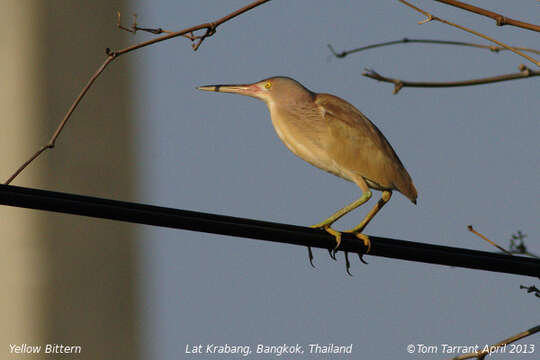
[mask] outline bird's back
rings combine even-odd
[[[416,204],[417,192],[410,176],[392,147],[382,133],[370,120],[351,104],[340,98],[329,94],[316,94],[315,102],[322,112],[328,128],[325,144],[330,155],[336,163],[347,175],[342,177],[349,177],[360,176],[364,178],[370,187],[379,190],[397,190]]]

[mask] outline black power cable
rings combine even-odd
[[[263,240],[328,249],[334,247],[335,241],[332,236],[323,231],[312,228],[248,219],[162,207],[42,190],[0,184],[0,204],[35,209],[143,224]],[[414,242],[374,236],[370,236],[372,247],[369,255],[444,265],[531,276],[540,277],[540,260],[531,258]],[[349,234],[343,234],[341,251],[364,253],[366,249],[362,241]]]

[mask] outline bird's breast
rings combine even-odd
[[[303,116],[284,112],[269,106],[272,123],[277,134],[281,140],[292,153],[309,163],[323,170],[348,180],[352,180],[349,174],[344,174],[334,161],[329,155],[325,148],[325,144],[328,128],[323,119],[318,117],[319,114],[315,112],[304,111]]]

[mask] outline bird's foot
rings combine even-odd
[[[366,254],[370,252],[371,248],[371,242],[370,237],[366,235],[359,232],[353,231],[345,231],[346,233],[350,233],[356,236],[358,239],[362,240],[367,249],[365,253]],[[360,253],[358,253],[359,258],[362,263],[367,264],[368,264],[363,258],[364,254]]]
[[[341,232],[335,230],[330,227],[330,225],[325,225],[317,224],[309,227],[313,228],[320,229],[325,231],[332,235],[336,240],[336,246],[332,249],[328,249],[329,252],[332,259],[336,260],[336,253],[341,243]]]

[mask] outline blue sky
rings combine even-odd
[[[411,175],[419,192],[417,207],[398,193],[366,229],[368,234],[429,243],[492,251],[489,246],[465,229],[470,224],[504,246],[514,231],[524,230],[530,250],[539,253],[538,188],[540,181],[539,140],[540,84],[535,78],[483,86],[443,89],[403,88],[398,95],[392,95],[392,86],[360,76],[366,66],[388,76],[420,81],[452,81],[516,72],[519,64],[527,61],[509,52],[499,53],[466,48],[408,44],[373,50],[340,59],[332,58],[326,46],[331,43],[338,51],[403,37],[485,42],[468,34],[439,23],[417,24],[423,17],[397,2],[305,1],[272,1],[225,24],[194,53],[187,40],[179,38],[148,47],[130,55],[137,71],[136,100],[140,192],[138,201],[164,206],[301,225],[312,225],[361,195],[358,187],[315,168],[290,154],[274,132],[266,106],[258,100],[234,95],[196,92],[196,85],[252,82],[274,75],[292,76],[314,92],[329,92],[350,101],[375,123],[390,141]],[[346,275],[342,252],[335,263],[324,250],[314,250],[316,269],[310,268],[305,248],[201,233],[145,227],[141,241],[144,279],[142,321],[145,352],[151,358],[185,358],[185,345],[212,344],[263,345],[302,344],[307,353],[293,358],[324,358],[307,352],[308,343],[353,345],[352,354],[342,358],[418,358],[406,352],[407,344],[438,345],[438,354],[422,355],[430,359],[445,359],[441,344],[486,345],[538,324],[537,299],[519,290],[519,284],[534,284],[532,278],[386,259],[367,256],[367,267],[353,257],[352,278]],[[139,13],[139,24],[175,30],[216,19],[244,5],[249,1],[137,1],[126,11]],[[537,33],[506,27],[496,27],[491,20],[430,1],[414,3],[439,16],[483,32],[516,46],[540,47]],[[539,23],[537,3],[494,1],[473,3],[524,21]],[[381,193],[374,192],[374,198],[365,206],[341,219],[335,227],[345,229],[359,222]],[[522,344],[538,343],[537,336],[522,340]],[[220,359],[224,356],[204,354],[196,358]],[[146,34],[137,34],[133,42],[151,38]],[[262,359],[276,356],[251,354],[249,358]],[[512,359],[534,359],[533,355],[517,355]]]

